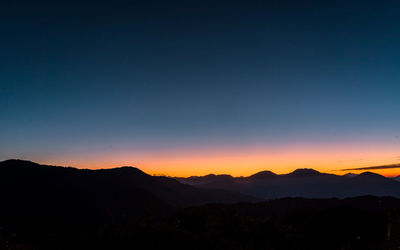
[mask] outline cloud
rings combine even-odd
[[[400,168],[400,163],[397,163],[395,164],[384,165],[376,166],[363,167],[357,168],[353,168],[345,169],[335,170],[338,171],[349,171],[366,170],[372,170],[387,169]]]

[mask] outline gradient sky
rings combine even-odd
[[[400,1],[124,1],[109,1],[1,1],[0,30],[0,159],[18,158],[47,163],[89,168],[115,167],[121,165],[134,165],[149,173],[184,176],[206,174],[211,172],[245,175],[266,169],[283,174],[300,167],[311,167],[321,171],[400,163]],[[400,174],[398,169],[374,171],[388,175]]]

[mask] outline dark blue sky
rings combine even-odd
[[[0,158],[46,159],[52,155],[71,157],[72,153],[99,150],[104,154],[107,148],[153,151],[175,148],[199,148],[250,145],[283,145],[293,143],[344,143],[369,140],[393,145],[400,134],[400,24],[399,19],[400,5],[397,1],[120,1],[2,1],[0,20],[1,37],[0,42]]]

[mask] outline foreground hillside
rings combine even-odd
[[[48,210],[54,205],[64,206],[84,206],[91,210],[99,205],[105,206],[109,209],[123,209],[127,208],[137,210],[164,207],[176,208],[203,204],[212,202],[227,203],[243,201],[256,201],[252,197],[218,189],[200,189],[179,182],[171,178],[156,176],[151,176],[134,167],[125,167],[110,169],[92,170],[42,165],[27,161],[15,160],[0,161],[0,194],[9,205],[19,203],[23,206],[34,204]]]
[[[30,231],[39,225],[48,228],[72,228],[76,225],[93,225],[101,222],[110,215],[132,219],[141,218],[149,214],[160,217],[168,215],[177,208],[198,205],[215,202],[224,203],[243,201],[254,201],[253,198],[223,190],[201,189],[180,183],[174,179],[163,177],[154,177],[146,174],[138,169],[131,167],[126,167],[103,170],[81,170],[73,168],[40,165],[29,161],[9,160],[0,163],[0,195],[1,199],[0,214],[0,227],[16,227],[21,224],[31,227]]]
[[[106,217],[90,223],[77,221],[66,227],[55,227],[61,218],[55,218],[52,227],[41,223],[33,223],[29,220],[6,226],[2,225],[0,232],[0,249],[16,249],[25,250],[38,249],[59,250],[78,249],[92,250],[125,249],[231,249],[300,250],[340,250],[344,249],[375,250],[390,250],[398,249],[400,245],[400,200],[395,198],[367,196],[340,200],[336,199],[316,199],[288,198],[260,203],[222,204],[213,204],[179,209],[161,218],[150,213],[134,219],[120,216],[119,211],[110,212]],[[36,221],[49,219],[46,214],[31,215]],[[59,216],[69,216],[68,210]]]
[[[186,178],[175,178],[182,183],[189,184],[196,187],[207,188],[220,188],[235,192],[239,192],[265,199],[272,199],[286,197],[326,198],[336,197],[338,198],[353,197],[367,195],[400,197],[400,182],[374,173],[368,172],[362,173],[358,175],[350,174],[341,176],[332,174],[322,173],[312,169],[298,169],[291,173],[279,175],[269,171],[260,172],[248,177],[233,177],[229,175],[214,175],[198,176]]]
[[[0,163],[0,250],[43,250],[56,250],[83,249],[87,250],[124,249],[264,249],[271,250],[370,249],[398,249],[400,245],[400,198],[368,196],[341,199],[336,198],[324,199],[284,198],[256,203],[254,198],[236,193],[219,189],[203,189],[180,183],[172,178],[150,176],[135,168],[127,167],[105,170],[80,170],[73,168],[47,166],[25,161],[9,160]],[[266,172],[250,178],[268,178],[272,174]],[[307,178],[304,172],[296,172],[296,178]]]

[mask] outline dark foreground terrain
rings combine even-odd
[[[252,204],[248,203],[232,204],[214,204],[178,209],[166,215],[149,214],[135,218],[111,213],[96,217],[90,214],[78,214],[66,211],[50,221],[44,213],[21,221],[9,221],[4,225],[4,213],[2,217],[2,226],[0,234],[0,249],[308,249],[400,249],[400,200],[388,197],[358,197],[344,200],[332,199],[310,199],[290,198]]]
[[[217,175],[211,174],[204,176],[194,176],[186,178],[175,178],[182,183],[188,184],[195,187],[208,188],[219,188],[233,192],[238,192],[263,199],[274,199],[288,197],[323,198],[327,198],[336,197],[341,198],[363,196],[367,195],[380,196],[391,196],[400,198],[400,178],[388,178],[378,174],[370,172],[365,172],[358,174],[335,175],[335,174],[322,173],[312,169],[299,169],[287,174],[276,174],[270,171],[264,171],[245,177],[233,177],[229,175]]]
[[[149,176],[135,168],[123,168],[95,171],[39,165],[34,163],[16,160],[0,162],[0,249],[55,249],[178,249],[291,249],[400,249],[400,199],[390,197],[364,196],[341,199],[334,198],[324,199],[284,198],[267,201],[261,201],[249,196],[217,189],[202,189],[183,184],[169,178]]]

